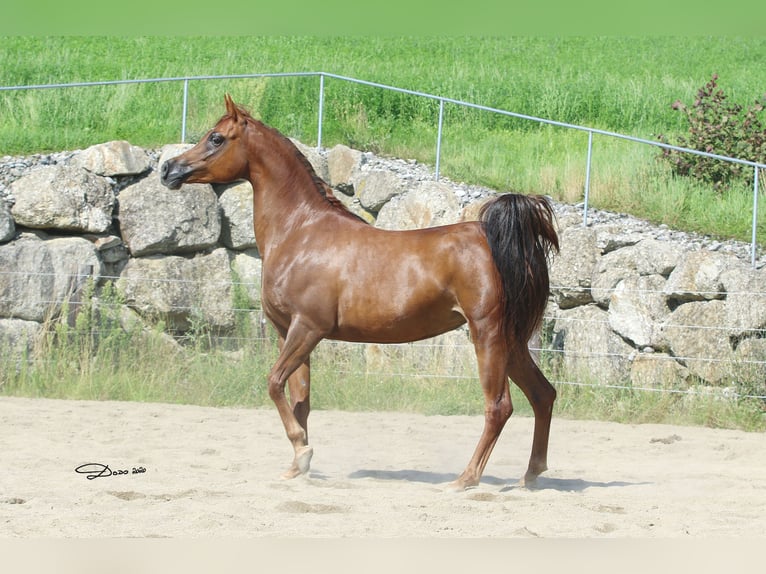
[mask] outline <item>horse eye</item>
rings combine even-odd
[[[209,140],[215,147],[219,146],[223,144],[225,139],[221,134],[216,132],[211,134]]]

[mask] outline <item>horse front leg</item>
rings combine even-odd
[[[288,387],[293,414],[304,431],[308,442],[308,429],[307,422],[310,411],[310,360],[306,359],[288,378]]]
[[[314,450],[308,444],[307,421],[309,410],[309,355],[322,338],[313,329],[299,321],[294,321],[281,344],[279,357],[268,375],[268,388],[269,394],[276,407],[294,451],[294,460],[282,477],[288,479],[307,473]],[[290,403],[285,394],[285,384],[290,380]]]

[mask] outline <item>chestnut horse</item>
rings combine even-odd
[[[262,302],[264,312],[279,334],[279,355],[268,376],[268,390],[294,449],[294,461],[282,477],[291,478],[308,472],[313,450],[308,443],[307,423],[310,407],[310,353],[323,338],[355,342],[396,343],[415,341],[439,335],[467,322],[478,362],[479,377],[485,400],[485,423],[477,448],[464,471],[450,486],[461,490],[478,484],[493,447],[513,410],[508,378],[518,385],[532,405],[535,419],[531,456],[523,482],[528,484],[546,469],[550,425],[556,392],[533,360],[526,344],[540,323],[549,292],[548,255],[559,248],[552,209],[545,197],[504,193],[485,204],[479,220],[417,230],[393,231],[374,228],[347,210],[289,139],[254,118],[225,95],[226,113],[195,147],[161,165],[162,183],[175,190],[185,183],[225,183],[243,179],[253,184],[255,238],[262,257]]]

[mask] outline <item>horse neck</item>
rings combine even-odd
[[[333,215],[334,209],[322,196],[321,190],[317,188],[320,183],[309,164],[301,158],[297,149],[289,140],[264,128],[253,138],[257,139],[257,147],[251,143],[250,156],[253,160],[250,167],[250,181],[253,188],[254,200],[254,221],[256,240],[261,251],[264,255],[273,245],[281,243],[286,236],[301,230],[304,234],[310,225],[325,217]]]

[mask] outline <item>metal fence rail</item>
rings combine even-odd
[[[327,78],[434,100],[439,104],[438,124],[436,141],[435,178],[440,178],[441,149],[445,103],[553,126],[585,132],[588,134],[587,161],[586,159],[583,211],[583,225],[587,226],[591,175],[593,134],[705,157],[736,164],[752,167],[754,172],[753,183],[752,224],[750,252],[752,268],[756,266],[758,201],[759,189],[759,170],[766,169],[766,164],[672,145],[618,133],[538,117],[481,105],[451,98],[325,72],[290,72],[286,73],[262,73],[227,75],[210,75],[103,81],[13,86],[0,86],[0,91],[36,90],[115,85],[178,82],[183,83],[183,110],[181,119],[181,141],[186,142],[187,124],[189,82],[241,79],[292,77],[319,77],[318,98],[318,109],[317,148],[322,147],[322,129],[324,118],[324,103]]]

